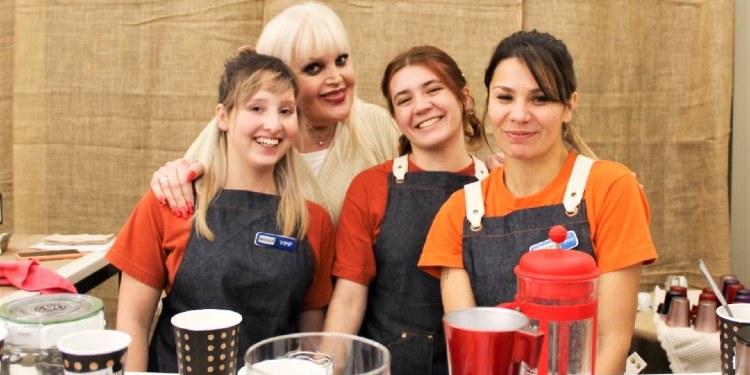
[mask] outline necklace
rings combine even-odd
[[[322,147],[332,139],[336,129],[336,124],[328,128],[326,133],[320,137],[314,136],[317,133],[321,133],[321,131],[313,127],[308,125],[308,133],[311,140],[319,146]]]

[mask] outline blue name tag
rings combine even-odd
[[[284,236],[271,233],[262,232],[258,232],[255,236],[254,245],[262,247],[273,248],[286,251],[295,251],[297,242],[296,238]]]
[[[560,248],[564,250],[573,249],[578,246],[579,242],[576,233],[573,231],[568,231],[566,239],[560,244]],[[529,251],[532,251],[546,249],[556,249],[556,243],[549,239],[535,244],[530,246]]]

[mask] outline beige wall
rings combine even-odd
[[[13,228],[13,209],[12,200],[13,194],[12,171],[12,123],[13,119],[12,112],[13,57],[13,48],[15,0],[0,0],[0,193],[2,197],[3,221],[0,225],[0,232],[8,231]]]
[[[693,282],[701,282],[693,264],[700,256],[716,274],[729,272],[729,211],[728,170],[732,83],[733,0],[678,2],[662,0],[605,1],[593,0],[488,0],[457,2],[450,0],[374,1],[326,0],[341,16],[351,33],[352,55],[359,74],[358,93],[367,100],[383,104],[377,88],[385,62],[399,51],[415,44],[433,44],[450,52],[462,66],[480,106],[486,97],[480,76],[496,42],[514,30],[535,28],[550,31],[566,41],[574,57],[581,96],[575,122],[600,157],[620,161],[637,172],[651,204],[652,234],[662,259],[646,269],[645,283],[658,283],[671,273],[686,273]],[[152,171],[164,162],[180,155],[211,115],[222,60],[240,44],[253,44],[264,22],[293,0],[192,0],[129,2],[94,0],[54,5],[42,0],[0,1],[0,193],[13,199],[4,212],[9,219],[0,229],[24,233],[116,232],[146,188]]]
[[[731,207],[731,224],[732,272],[747,285],[750,281],[750,109],[750,16],[750,2],[743,0],[735,0],[734,67],[734,84],[732,142]]]

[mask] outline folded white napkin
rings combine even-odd
[[[102,245],[108,243],[114,238],[114,234],[78,234],[70,235],[54,234],[43,238],[43,243],[46,245],[69,245],[73,246],[80,245]]]
[[[661,319],[660,314],[655,312],[654,319],[658,338],[662,347],[665,351],[670,364],[670,369],[675,373],[693,373],[721,371],[721,358],[719,332],[707,333],[695,331],[692,327],[670,327]],[[654,290],[655,306],[664,299],[665,291],[658,286]],[[689,290],[688,295],[691,305],[697,303],[699,291]]]

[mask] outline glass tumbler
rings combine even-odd
[[[341,333],[319,332],[304,332],[269,338],[252,345],[245,354],[245,367],[240,370],[240,374],[247,375],[334,375],[390,375],[390,353],[384,346],[374,341],[358,336]]]

